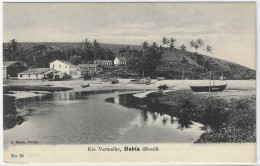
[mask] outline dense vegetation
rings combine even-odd
[[[193,93],[189,91],[182,90],[182,91],[169,92],[162,96],[156,93],[147,95],[147,101],[154,103],[149,110],[153,112],[153,110],[173,116],[179,118],[180,129],[189,128],[192,123],[190,120],[201,123],[205,126],[205,132],[196,142],[256,142],[256,100],[255,95],[250,96],[239,99],[226,100],[214,97],[207,97],[203,95],[197,93]]]
[[[150,44],[146,41],[139,46],[128,45],[103,44],[95,40],[91,42],[87,39],[80,43],[19,43],[14,39],[8,43],[4,43],[3,56],[4,61],[15,60],[22,62],[25,66],[33,68],[38,67],[48,67],[50,62],[57,59],[64,60],[76,65],[84,63],[93,63],[94,59],[113,60],[117,56],[125,57],[127,61],[127,65],[118,67],[103,67],[103,71],[100,75],[107,76],[116,76],[125,78],[142,76],[154,78],[157,77],[165,77],[169,79],[208,79],[210,70],[217,80],[223,73],[225,79],[255,79],[255,71],[234,63],[207,56],[207,54],[211,54],[213,49],[211,46],[207,45],[200,39],[190,41],[190,48],[193,48],[195,52],[191,52],[187,51],[187,46],[183,44],[177,47],[176,44],[176,39],[172,38],[170,39],[163,37],[161,46],[154,42]],[[198,49],[203,49],[206,55],[197,53]]]

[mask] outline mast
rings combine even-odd
[[[210,77],[209,82],[209,86],[211,86],[211,70],[210,72]]]
[[[211,70],[210,73],[210,77],[209,82],[210,80],[209,85],[209,91],[210,93],[211,81]]]
[[[223,72],[222,70],[221,81],[225,80],[224,79]]]
[[[184,69],[183,67],[182,78],[182,85],[183,85],[184,73]]]

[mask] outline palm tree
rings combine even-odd
[[[192,39],[190,42],[190,48],[194,47],[196,50],[197,51],[199,47],[198,43],[193,41]],[[197,60],[197,56],[195,56],[195,63]],[[195,53],[197,53],[196,51]]]
[[[183,43],[180,47],[180,48],[182,51],[186,51],[187,49],[186,45],[184,44]]]
[[[149,45],[150,44],[146,41],[145,41],[141,44],[143,53],[143,59],[144,57],[146,48],[147,49]],[[144,68],[143,70],[143,78],[144,76]]]
[[[195,47],[196,43],[196,41],[195,43],[192,39],[189,44],[190,44],[190,48],[191,48]]]
[[[176,39],[172,38],[170,40],[171,45],[170,43],[170,49],[172,52],[175,48]]]
[[[157,48],[158,46],[156,42],[153,42],[152,45],[153,48]]]
[[[85,50],[91,47],[91,42],[86,38],[83,42],[83,50]]]
[[[199,47],[203,46],[204,45],[204,41],[201,39],[197,39],[197,41],[196,41]]]
[[[168,45],[169,43],[169,39],[167,37],[163,37],[162,40],[163,45]]]
[[[210,53],[214,54],[212,52],[213,48],[211,46],[207,45],[207,49],[206,47],[207,54]],[[206,59],[204,57],[204,61],[203,66],[204,67]]]
[[[92,41],[94,50],[95,60],[97,58],[97,54],[96,56],[98,50],[100,46],[100,44],[95,38],[93,42]]]
[[[8,43],[9,49],[11,52],[19,50],[18,49],[18,44],[17,40],[14,39],[10,40],[9,45]]]
[[[142,44],[143,57],[144,57],[145,49],[147,49],[149,45],[150,44],[146,41],[145,40]]]
[[[176,41],[176,39],[172,38],[171,37],[170,42],[174,44]]]

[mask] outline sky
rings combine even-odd
[[[185,43],[189,51],[196,51],[190,47],[188,43],[192,40],[203,39],[205,47],[202,47],[198,52],[206,54],[205,46],[210,45],[213,49],[213,53],[208,55],[218,58],[234,62],[255,70],[256,58],[256,3],[4,3],[3,8],[3,42],[7,42],[14,38],[19,42],[80,42],[87,38],[91,40],[97,39],[100,43],[105,43],[135,45],[139,45],[144,41],[161,43],[162,37],[175,38],[177,47]]]

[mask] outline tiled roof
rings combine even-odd
[[[75,67],[76,67],[76,66],[64,60],[60,60],[56,59],[59,61],[70,66]],[[51,63],[55,61],[57,60],[55,60],[51,62],[49,63]]]
[[[19,61],[4,61],[3,64],[3,66],[7,67],[12,65],[18,62]]]
[[[100,65],[96,64],[79,64],[78,67],[83,68],[94,67],[98,67]]]
[[[93,61],[100,62],[112,62],[112,60],[95,60]]]
[[[29,69],[20,73],[17,74],[40,74],[45,73],[51,70],[55,70],[54,69],[46,68],[31,68],[33,69]]]

